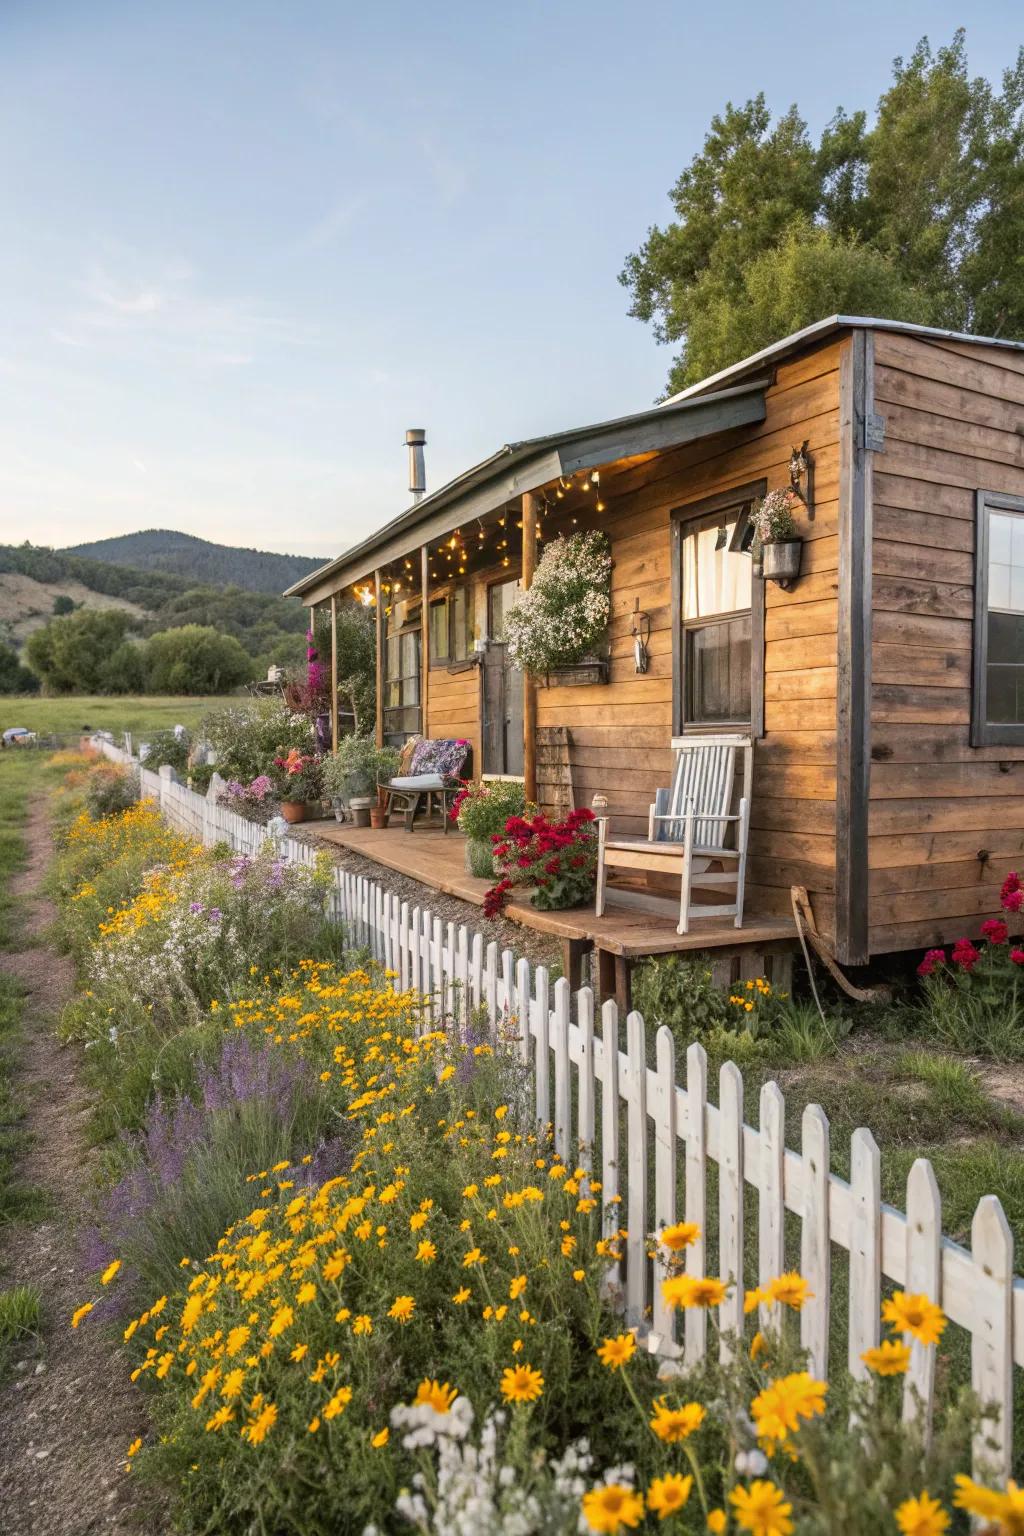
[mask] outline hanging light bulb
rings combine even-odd
[[[508,556],[505,556],[502,561],[503,567],[508,567],[510,562]]]
[[[606,506],[603,500],[599,498],[596,502],[595,506],[595,510],[599,513],[604,511]]]
[[[591,482],[595,485],[599,484],[600,478],[600,472],[596,469],[592,471],[590,478]]]
[[[557,499],[564,499],[564,490],[560,484],[556,491],[556,495]]]

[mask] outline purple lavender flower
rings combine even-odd
[[[204,910],[202,902],[197,901],[192,901],[189,905],[189,911],[194,914],[200,913]]]
[[[208,914],[207,913],[209,921],[215,923],[220,922],[222,915],[220,908],[210,908]]]

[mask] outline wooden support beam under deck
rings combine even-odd
[[[332,751],[336,753],[338,749],[339,737],[338,684],[337,610],[337,594],[332,594],[330,603],[331,625],[331,716]]]
[[[523,670],[524,789],[527,801],[535,801],[537,792],[536,730],[537,705],[535,684],[529,673]],[[531,586],[536,566],[536,527],[540,500],[535,494],[528,492],[522,495],[522,563],[521,586],[525,593]]]
[[[376,715],[375,736],[377,747],[382,746],[384,737],[383,728],[384,651],[384,621],[381,574],[379,567],[374,573],[376,624]]]

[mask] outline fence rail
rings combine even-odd
[[[684,1218],[700,1227],[701,1237],[685,1251],[687,1272],[703,1275],[708,1259],[710,1165],[716,1165],[718,1271],[735,1283],[721,1309],[720,1354],[727,1356],[730,1332],[742,1336],[744,1284],[763,1284],[787,1268],[786,1214],[800,1226],[800,1268],[814,1293],[800,1312],[801,1340],[815,1374],[826,1376],[835,1332],[832,1244],[850,1255],[845,1355],[854,1378],[867,1376],[861,1353],[879,1342],[883,1281],[930,1296],[970,1338],[972,1384],[988,1413],[975,1443],[975,1472],[1009,1476],[1012,1456],[1014,1367],[1024,1366],[1024,1281],[1014,1277],[1014,1241],[998,1198],[984,1196],[973,1217],[970,1251],[943,1236],[939,1189],[930,1162],[918,1158],[908,1175],[905,1213],[881,1201],[880,1149],[867,1128],[852,1133],[849,1182],[831,1172],[830,1129],[822,1108],[809,1104],[801,1115],[799,1152],[786,1146],[786,1105],[777,1083],[762,1086],[757,1127],[745,1124],[743,1075],[731,1061],[720,1069],[717,1105],[710,1101],[706,1051],[696,1042],[685,1053],[685,1085],[678,1082],[675,1038],[665,1025],[657,1029],[651,1066],[644,1020],[637,1011],[627,1014],[623,1051],[616,1003],[602,1004],[599,1029],[591,989],[570,993],[569,984],[464,926],[444,922],[426,907],[411,905],[369,879],[336,869],[332,915],[395,976],[394,987],[421,992],[429,1021],[464,1024],[472,1011],[484,1008],[493,1039],[510,1039],[532,1077],[536,1120],[552,1132],[556,1152],[600,1174],[607,1235],[624,1225],[627,1233],[615,1277],[628,1323],[639,1328],[651,1350],[685,1368],[699,1362],[708,1350],[707,1315],[698,1308],[685,1311],[681,1340],[676,1315],[661,1298],[659,1260],[650,1258],[648,1234],[678,1220],[680,1184]],[[252,856],[266,839],[266,829],[187,789],[167,767],[156,773],[140,770],[141,793],[156,800],[167,820],[207,845],[220,841]],[[929,1416],[934,1395],[934,1352],[914,1343],[904,1389],[905,1418],[923,1401]],[[277,841],[282,857],[294,863],[313,863],[317,852],[309,843],[285,835]],[[757,1192],[756,1245],[744,1242],[746,1186]],[[101,739],[95,744],[111,760],[135,764],[126,752]]]

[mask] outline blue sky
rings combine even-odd
[[[652,0],[492,4],[250,0],[0,0],[0,194],[5,213],[0,276],[0,540],[60,544],[160,525],[231,543],[332,556],[407,504],[404,428],[425,425],[431,489],[506,441],[645,407],[661,391],[670,355],[627,312],[617,273],[650,224],[669,218],[667,192],[721,105],[764,89],[776,110],[796,99],[816,131],[840,104],[871,107],[888,81],[891,61],[926,32],[936,46],[966,19],[971,70],[997,79],[1022,39],[1018,6],[993,0],[964,8],[915,0],[830,8],[785,3],[700,5]]]

